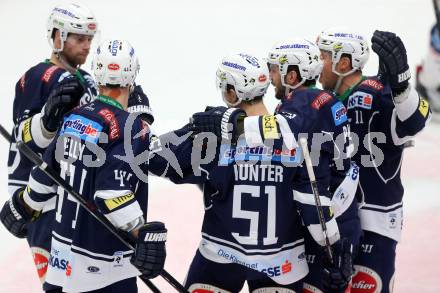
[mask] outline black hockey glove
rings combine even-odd
[[[84,94],[85,90],[78,79],[74,78],[69,78],[63,80],[51,93],[48,98],[42,110],[42,115],[41,120],[44,128],[49,132],[53,132],[57,131],[62,121],[63,116],[72,109],[77,106],[81,98]]]
[[[191,121],[193,129],[196,133],[205,132],[212,132],[220,139],[227,139],[236,142],[238,137],[244,132],[244,119],[247,115],[244,111],[238,108],[227,108],[222,106],[216,107],[207,106],[204,112],[200,112],[193,114]]]
[[[394,33],[376,30],[373,35],[372,40],[372,50],[379,56],[379,75],[382,80],[389,83],[393,93],[393,96],[396,96],[404,91],[408,88],[409,84],[408,80],[410,79],[411,75],[409,68],[405,46],[399,37]]]
[[[152,110],[150,107],[149,99],[143,91],[142,87],[139,85],[135,85],[134,89],[133,90],[130,94],[128,101],[128,107],[127,111],[130,113],[142,113],[138,116],[150,125],[152,125],[154,121],[154,118]]]
[[[32,219],[33,215],[28,212],[22,197],[24,189],[22,188],[17,190],[9,200],[5,202],[3,207],[0,212],[0,219],[3,224],[10,233],[19,238],[23,238],[27,236],[27,225]]]
[[[353,273],[353,266],[352,262],[353,252],[353,247],[348,238],[344,238],[332,245],[333,251],[333,259],[334,263],[332,265],[327,258],[328,257],[324,257],[323,265],[322,278],[322,282],[325,292],[343,292],[347,287],[351,280]]]
[[[162,271],[165,263],[166,255],[166,251],[165,244],[167,236],[167,230],[162,222],[150,222],[141,227],[139,231],[135,252],[130,261],[146,278],[153,278],[159,275]]]

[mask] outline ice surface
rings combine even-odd
[[[101,39],[120,38],[129,40],[135,48],[140,59],[141,69],[138,80],[150,98],[155,114],[155,129],[160,133],[176,128],[186,123],[193,112],[203,110],[205,105],[221,104],[220,94],[215,89],[215,69],[223,54],[241,51],[263,56],[275,42],[291,37],[304,36],[314,41],[320,30],[332,26],[346,26],[370,36],[375,29],[390,30],[399,34],[408,48],[411,70],[422,59],[427,49],[429,30],[434,21],[434,14],[429,0],[368,0],[299,1],[225,0],[221,1],[183,0],[142,1],[90,0],[86,3],[95,12],[101,32]],[[432,125],[418,138],[416,147],[406,152],[403,168],[406,189],[404,234],[398,253],[395,292],[440,292],[440,285],[435,279],[438,274],[440,230],[440,189],[439,160],[440,126]],[[15,83],[29,67],[48,57],[50,52],[45,33],[45,25],[49,11],[59,1],[0,0],[1,47],[0,93],[1,99],[0,122],[8,128],[12,126],[12,106]],[[193,186],[178,188],[161,179],[151,178],[151,205],[149,218],[166,221],[169,231],[167,270],[182,281],[200,238],[200,225],[203,212],[201,193]],[[0,226],[0,292],[41,292],[26,242],[14,239]],[[0,203],[7,199],[6,177],[7,142],[1,142],[0,155],[3,166],[0,170]],[[364,74],[375,74],[378,61],[372,53]],[[272,110],[276,103],[271,88],[265,100]],[[159,278],[154,281],[166,292],[174,291]],[[82,68],[89,70],[89,62]]]

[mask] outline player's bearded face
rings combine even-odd
[[[332,60],[331,55],[329,52],[321,51],[321,59],[323,62],[323,68],[319,78],[319,81],[322,85],[325,90],[332,90],[335,88],[337,81],[338,77],[332,70]]]
[[[64,44],[63,55],[66,60],[70,65],[74,67],[84,64],[90,51],[91,43],[93,39],[93,36],[74,34],[69,34]]]
[[[281,99],[285,97],[286,89],[282,84],[281,81],[281,75],[279,71],[279,66],[274,64],[268,64],[269,68],[269,78],[270,76],[271,83],[275,88],[275,96],[277,99]]]

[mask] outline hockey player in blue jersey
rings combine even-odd
[[[227,126],[219,127],[220,123],[231,122],[234,130],[238,133],[243,130],[248,144],[259,145],[269,137],[276,138],[282,137],[283,142],[295,147],[299,133],[309,133],[309,139],[312,144],[312,154],[320,154],[313,159],[320,159],[315,163],[321,195],[326,196],[323,201],[328,208],[331,204],[338,215],[344,214],[339,219],[343,229],[343,235],[351,239],[345,240],[334,247],[338,258],[345,259],[336,266],[331,266],[320,261],[321,249],[309,245],[315,254],[311,272],[319,287],[322,278],[328,287],[332,287],[336,292],[345,288],[350,280],[351,274],[351,247],[358,242],[360,230],[356,210],[356,204],[353,199],[357,184],[357,167],[350,168],[349,150],[350,146],[348,137],[349,131],[345,114],[345,107],[329,93],[321,91],[312,87],[318,77],[322,67],[319,57],[319,50],[314,44],[304,40],[297,40],[278,44],[269,54],[268,59],[270,65],[272,82],[276,88],[276,97],[281,100],[274,116],[254,117],[246,117],[242,123],[233,111],[226,115],[224,109],[219,108],[203,113],[197,113],[195,119],[202,129],[213,132],[220,136],[227,136]],[[304,193],[310,184],[306,169],[302,167],[299,172],[299,180],[293,183],[296,189],[297,197],[310,204],[313,200],[313,195]],[[318,221],[308,229],[314,240],[323,245],[322,231]],[[333,201],[329,199],[331,195],[329,191],[334,192]],[[314,205],[310,214],[316,214]],[[326,274],[322,275],[323,268]],[[347,198],[342,198],[343,193]]]
[[[351,292],[378,292],[385,293],[392,292],[395,267],[396,246],[400,239],[402,226],[402,206],[403,188],[400,176],[403,150],[425,126],[431,115],[428,102],[420,98],[416,91],[409,85],[410,74],[405,47],[400,38],[391,32],[375,31],[372,40],[372,48],[379,58],[379,72],[378,76],[366,77],[362,75],[362,69],[368,59],[369,51],[367,39],[360,34],[344,29],[331,29],[322,32],[317,39],[324,65],[320,80],[324,88],[334,91],[347,108],[352,134],[357,136],[359,143],[358,150],[352,158],[360,167],[360,181],[361,199],[359,213],[364,234],[358,255],[355,261],[356,274],[353,279]]]
[[[90,49],[90,44],[97,29],[97,23],[92,14],[87,8],[74,4],[56,6],[51,13],[47,25],[47,38],[53,50],[51,58],[38,64],[26,72],[18,82],[16,86],[13,114],[15,126],[13,132],[9,155],[9,192],[11,196],[21,194],[28,181],[33,164],[17,151],[15,144],[18,140],[24,141],[34,151],[42,154],[52,139],[64,113],[68,112],[72,107],[92,101],[96,96],[96,87],[93,79],[88,73],[79,68],[85,61]],[[51,237],[51,227],[55,213],[54,204],[46,206],[43,213],[39,213],[33,222],[28,224],[23,231],[12,231],[2,216],[2,220],[10,231],[17,237],[27,237],[40,280],[43,284],[48,265]],[[143,117],[151,124],[154,120],[148,99],[138,84],[130,94],[128,112],[141,112]],[[45,283],[42,288],[49,290],[49,286]],[[65,21],[68,25],[61,27]]]
[[[163,224],[159,222],[145,223],[146,215],[148,188],[146,181],[142,181],[133,170],[129,161],[120,158],[125,156],[124,139],[126,135],[131,138],[131,146],[134,157],[148,150],[150,136],[148,125],[138,117],[129,125],[127,108],[129,92],[137,74],[139,66],[134,50],[128,42],[117,40],[105,42],[99,46],[92,65],[100,94],[95,101],[75,109],[65,116],[61,129],[44,154],[43,159],[51,168],[60,172],[60,176],[70,183],[72,187],[89,201],[94,202],[102,214],[116,227],[138,238],[134,254],[109,232],[90,214],[79,206],[76,201],[39,169],[32,170],[29,184],[25,191],[21,202],[17,199],[16,211],[22,216],[22,220],[15,223],[22,226],[29,218],[28,210],[41,211],[53,198],[57,198],[55,221],[53,226],[50,259],[46,282],[62,288],[53,292],[85,292],[92,291],[97,293],[118,292],[137,292],[136,276],[142,274],[146,277],[155,277],[162,271],[166,254],[165,250],[166,230]],[[144,174],[148,174],[148,163],[143,163],[139,167]]]
[[[244,128],[248,128],[247,119],[250,124],[262,125],[261,131],[251,129],[238,139],[236,144],[222,144],[217,160],[211,168],[204,167],[208,180],[204,182],[205,214],[202,231],[202,240],[187,277],[186,286],[190,288],[190,292],[200,292],[204,290],[211,292],[238,292],[247,279],[250,292],[302,292],[302,280],[308,271],[304,251],[301,221],[305,224],[317,242],[323,245],[325,241],[319,227],[318,217],[310,188],[310,182],[299,178],[298,165],[301,159],[300,152],[291,145],[295,143],[295,138],[289,129],[288,121],[295,115],[286,111],[275,116],[284,124],[278,128],[273,115],[270,115],[262,101],[268,82],[268,70],[265,64],[261,64],[256,58],[246,54],[225,57],[217,72],[217,83],[228,106],[236,106],[241,109],[218,107],[193,115],[193,123],[199,131],[213,131],[217,136],[230,137],[224,130],[226,126],[220,127],[217,117],[222,117],[224,122],[244,114],[248,115],[244,122]],[[321,196],[326,218],[330,243],[338,243],[339,233],[336,222],[331,212],[330,201],[327,197]],[[319,65],[319,58],[315,58],[307,68],[312,76]],[[326,171],[316,170],[318,175],[325,177]],[[333,116],[328,114],[327,121],[334,123]],[[288,139],[278,139],[281,131]],[[264,144],[261,135],[266,137]]]
[[[319,58],[320,52],[316,45],[304,39],[296,39],[280,42],[271,49],[267,58],[272,83],[275,88],[275,95],[280,101],[274,114],[288,113],[294,104],[301,108],[306,109],[310,106],[317,114],[308,118],[315,120],[312,132],[316,141],[322,135],[327,136],[326,140],[331,143],[322,145],[312,143],[312,151],[320,152],[319,161],[317,161],[315,169],[319,169],[320,178],[316,178],[320,188],[320,194],[325,195],[331,198],[332,207],[336,217],[342,238],[347,238],[345,245],[350,245],[355,252],[361,233],[360,223],[357,211],[357,203],[355,196],[359,179],[358,173],[359,168],[354,164],[350,166],[350,159],[353,146],[350,136],[350,127],[347,121],[338,120],[335,115],[337,107],[341,107],[341,103],[330,93],[316,88],[316,81],[322,69],[322,63],[316,66],[314,62],[306,62],[312,58]],[[322,250],[313,239],[306,231],[305,236],[306,253],[309,266],[309,272],[304,281],[304,292],[330,291],[330,286],[338,286],[340,291],[346,288],[351,276],[339,284],[335,284],[322,276],[323,265]],[[303,173],[302,177],[308,179],[306,167],[304,165],[299,171]],[[328,115],[334,118],[335,123],[326,123]],[[310,183],[306,180],[300,183],[306,186]]]
[[[21,196],[28,181],[33,164],[16,150],[16,141],[23,141],[35,152],[42,154],[53,138],[62,116],[76,105],[88,103],[96,94],[96,86],[91,76],[78,67],[86,61],[93,37],[97,29],[97,22],[92,12],[85,7],[74,4],[58,5],[52,10],[47,23],[47,38],[52,49],[51,58],[36,65],[27,71],[16,84],[13,108],[13,116],[14,128],[12,132],[12,141],[10,145],[8,164],[9,170],[8,187],[10,196],[14,199]],[[7,204],[2,211],[1,219],[7,228],[17,237],[26,237],[30,246],[40,281],[44,282],[46,272],[48,264],[50,247],[50,228],[53,222],[55,201],[45,207],[38,219],[26,226],[24,230],[18,231],[11,228],[6,218]],[[46,285],[44,289],[50,289]]]

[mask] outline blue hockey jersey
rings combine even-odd
[[[217,145],[217,138],[212,135],[208,141],[203,140],[204,134],[198,135],[193,142],[188,136],[190,127],[186,127],[173,133],[175,144],[164,143],[161,137],[155,142],[158,151],[152,151],[149,168],[154,174],[169,177],[176,183],[198,183],[203,185],[205,212],[202,229],[202,240],[198,249],[203,256],[212,261],[222,263],[237,263],[256,271],[264,273],[280,284],[289,284],[302,278],[309,272],[305,258],[302,231],[302,222],[313,231],[318,242],[324,244],[314,200],[309,181],[295,191],[293,183],[301,183],[297,167],[301,161],[301,152],[294,148],[286,148],[283,139],[273,139],[257,146],[250,146],[246,139],[239,140],[237,145],[225,144]],[[339,237],[337,225],[330,208],[330,199],[324,195],[321,199],[331,242],[337,241]],[[164,148],[173,153],[171,161],[166,165],[159,162],[170,155],[163,154]],[[261,117],[247,117],[258,121],[273,119],[271,114]],[[178,166],[179,172],[174,171],[174,166]],[[296,128],[293,133],[299,134]],[[257,277],[251,274],[250,278]]]
[[[285,97],[278,106],[273,117],[248,117],[244,120],[246,141],[252,145],[261,145],[265,140],[274,138],[282,140],[288,148],[299,148],[297,141],[300,136],[308,137],[309,146],[320,193],[323,197],[322,204],[326,210],[334,207],[337,217],[344,213],[341,221],[345,217],[357,220],[356,205],[354,198],[358,178],[357,169],[354,165],[350,170],[350,158],[352,150],[352,145],[350,141],[350,130],[344,105],[327,92],[312,88],[293,90],[289,96]],[[310,181],[305,166],[299,172],[298,180],[294,184],[295,192],[301,207],[301,200],[305,203],[301,208],[308,211],[303,214],[315,216],[314,220],[310,219],[306,225],[310,233],[317,242],[324,246],[324,240],[316,213],[313,195],[304,191],[310,187]],[[349,235],[354,243],[358,242],[360,231],[358,223],[356,229],[346,229],[344,236]]]
[[[129,122],[129,114],[115,101],[107,97],[99,96],[94,102],[76,109],[66,115],[61,129],[44,154],[43,159],[52,168],[89,202],[93,202],[115,227],[124,228],[127,224],[140,217],[146,218],[148,159],[135,163],[135,158],[143,157],[148,158],[149,134],[148,126],[139,119]],[[98,289],[124,279],[139,275],[138,270],[129,263],[132,252],[110,233],[92,216],[80,206],[76,200],[59,187],[39,169],[34,169],[31,174],[29,185],[24,194],[24,200],[33,209],[41,211],[51,198],[57,198],[55,221],[53,228],[51,252],[46,282],[63,287],[63,291],[74,292]]]
[[[275,111],[275,115],[290,117],[295,113],[302,116],[310,122],[308,133],[311,144],[311,155],[313,162],[320,194],[331,198],[332,207],[338,222],[340,232],[342,237],[349,237],[354,245],[358,244],[361,233],[357,203],[355,197],[359,180],[359,167],[351,163],[351,157],[353,150],[353,143],[350,136],[350,127],[346,114],[346,108],[331,93],[314,88],[301,88],[293,91],[286,97],[281,100]],[[305,164],[299,169],[300,175],[300,181],[295,183],[295,189],[300,191],[309,186],[310,182]],[[302,108],[302,112],[297,111]]]
[[[237,263],[255,271],[263,273],[280,284],[288,284],[303,278],[308,272],[304,251],[304,242],[301,229],[301,219],[293,194],[292,185],[297,169],[291,165],[298,165],[300,158],[295,150],[286,150],[279,144],[256,147],[249,147],[244,140],[240,140],[237,145],[223,144],[216,147],[216,143],[206,149],[198,149],[197,145],[201,145],[201,138],[197,137],[193,143],[193,152],[205,152],[202,157],[214,155],[209,163],[195,164],[193,172],[190,176],[190,183],[198,183],[203,185],[205,212],[202,229],[202,240],[199,246],[200,253],[209,260],[220,263]],[[250,273],[249,279],[258,277],[257,273]],[[189,169],[183,161],[182,171]],[[328,212],[325,217],[330,220],[331,216]]]
[[[82,70],[78,70],[75,76],[46,60],[29,69],[20,79],[17,83],[15,89],[15,96],[13,106],[13,119],[14,127],[12,131],[12,142],[9,149],[8,166],[9,175],[8,182],[8,188],[11,196],[16,190],[27,185],[30,172],[33,166],[32,162],[20,154],[16,147],[16,141],[20,140],[25,142],[33,151],[42,154],[51,141],[43,136],[40,125],[41,111],[48,97],[53,89],[57,86],[59,82],[66,78],[79,78],[82,82],[87,91],[81,99],[80,103],[83,104],[90,102],[96,95],[96,86],[94,81],[88,73]]]
[[[403,213],[402,208],[403,188],[400,176],[403,150],[425,126],[430,117],[430,108],[427,101],[420,98],[415,90],[409,89],[402,94],[406,97],[401,101],[394,101],[389,87],[384,85],[377,77],[363,77],[359,83],[345,92],[340,98],[347,108],[352,134],[358,137],[359,144],[358,151],[354,154],[353,159],[360,168],[360,187],[362,198],[359,212],[362,228],[390,238],[399,242],[401,235]]]

